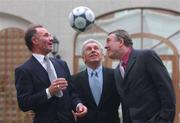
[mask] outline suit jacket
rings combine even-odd
[[[33,110],[35,113],[34,123],[74,123],[74,118],[71,112],[72,108],[72,104],[76,104],[80,102],[80,100],[71,98],[71,94],[69,93],[71,89],[70,82],[68,88],[64,91],[63,92],[63,97],[59,98],[59,97],[54,96],[47,100],[46,87],[47,89],[50,85],[50,81],[47,72],[37,60],[33,55],[29,60],[28,60],[22,65],[15,70],[15,84],[17,91],[17,97],[19,106],[22,111],[26,111]],[[57,77],[64,77],[69,83],[71,80],[71,76],[68,68],[66,63],[64,61],[55,59],[51,59],[52,62],[55,68],[56,74],[57,72]],[[71,102],[74,101],[73,103]]]
[[[120,98],[118,94],[115,86],[114,71],[113,69],[105,68],[102,69],[103,73],[103,88],[101,97],[98,107],[96,104],[91,91],[89,83],[87,70],[81,72],[75,75],[74,74],[72,78],[73,80],[73,84],[77,90],[79,94],[80,98],[84,105],[86,105],[88,109],[88,112],[86,116],[82,118],[77,119],[77,123],[120,123],[119,115],[118,114],[118,110],[120,102]]]
[[[175,97],[171,79],[165,67],[159,57],[154,51],[150,50],[145,50],[141,51],[135,50],[133,49],[128,61],[127,70],[126,68],[125,74],[124,81],[120,75],[119,66],[116,68],[115,72],[116,86],[118,91],[122,98],[122,99],[128,107],[131,119],[133,123],[172,123],[174,118],[175,112]]]

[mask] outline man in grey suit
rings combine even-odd
[[[75,123],[74,117],[72,113],[72,109],[73,107],[77,116],[84,116],[87,112],[87,108],[81,103],[80,99],[76,96],[71,85],[71,76],[67,65],[65,61],[52,58],[48,61],[47,55],[52,49],[53,39],[50,33],[43,26],[39,25],[33,25],[29,27],[25,35],[25,42],[27,46],[32,53],[32,55],[25,63],[18,67],[15,71],[15,84],[17,92],[17,98],[20,109],[25,112],[30,110],[34,112],[36,116],[33,116],[33,123]]]
[[[128,109],[132,123],[173,123],[174,118],[175,114],[175,96],[172,81],[166,69],[158,55],[154,51],[150,50],[139,50],[133,49],[132,45],[133,45],[132,41],[128,33],[124,30],[116,30],[109,33],[107,38],[105,47],[107,51],[107,54],[110,58],[120,60],[120,63],[115,70],[116,85],[118,92],[128,108]],[[126,71],[124,75],[122,75],[122,70]],[[123,70],[119,69],[123,67]]]
[[[102,45],[97,41],[93,39],[88,39],[83,43],[82,52],[82,57],[86,66],[86,70],[82,71],[77,74],[73,75],[73,84],[76,88],[83,103],[83,104],[87,106],[88,110],[88,112],[86,116],[81,118],[77,118],[77,123],[120,123],[119,115],[118,114],[118,110],[120,102],[120,98],[118,94],[115,86],[114,71],[113,69],[103,67],[102,65],[103,53]],[[100,98],[99,95],[97,100],[96,101],[96,96],[94,96],[94,92],[97,92],[95,91],[100,91],[96,93],[100,93]],[[96,83],[100,84],[99,88],[94,89],[93,84],[97,84]],[[96,76],[98,80],[97,81],[93,79],[94,75]],[[91,74],[93,73],[97,73],[95,74]]]

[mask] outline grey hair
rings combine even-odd
[[[125,46],[130,47],[132,47],[133,43],[131,38],[127,31],[126,31],[122,29],[118,29],[116,30],[111,32],[107,35],[113,34],[118,38],[116,39],[121,40],[121,37],[124,41]]]
[[[83,55],[85,50],[85,46],[90,43],[96,43],[99,47],[102,53],[103,53],[103,45],[98,41],[94,39],[88,39],[84,41],[82,45],[82,49],[81,54]]]

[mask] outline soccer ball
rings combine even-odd
[[[69,22],[72,28],[79,32],[82,32],[90,28],[94,22],[95,20],[95,16],[92,10],[87,7],[81,6],[75,8],[70,12],[69,17]]]

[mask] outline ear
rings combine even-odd
[[[84,63],[86,62],[85,57],[83,54],[81,57]]]
[[[37,38],[33,36],[32,39],[33,46],[34,45],[36,45],[38,43],[38,39]]]
[[[120,49],[123,45],[124,47],[124,39],[122,37],[120,40],[120,45],[119,43]]]

